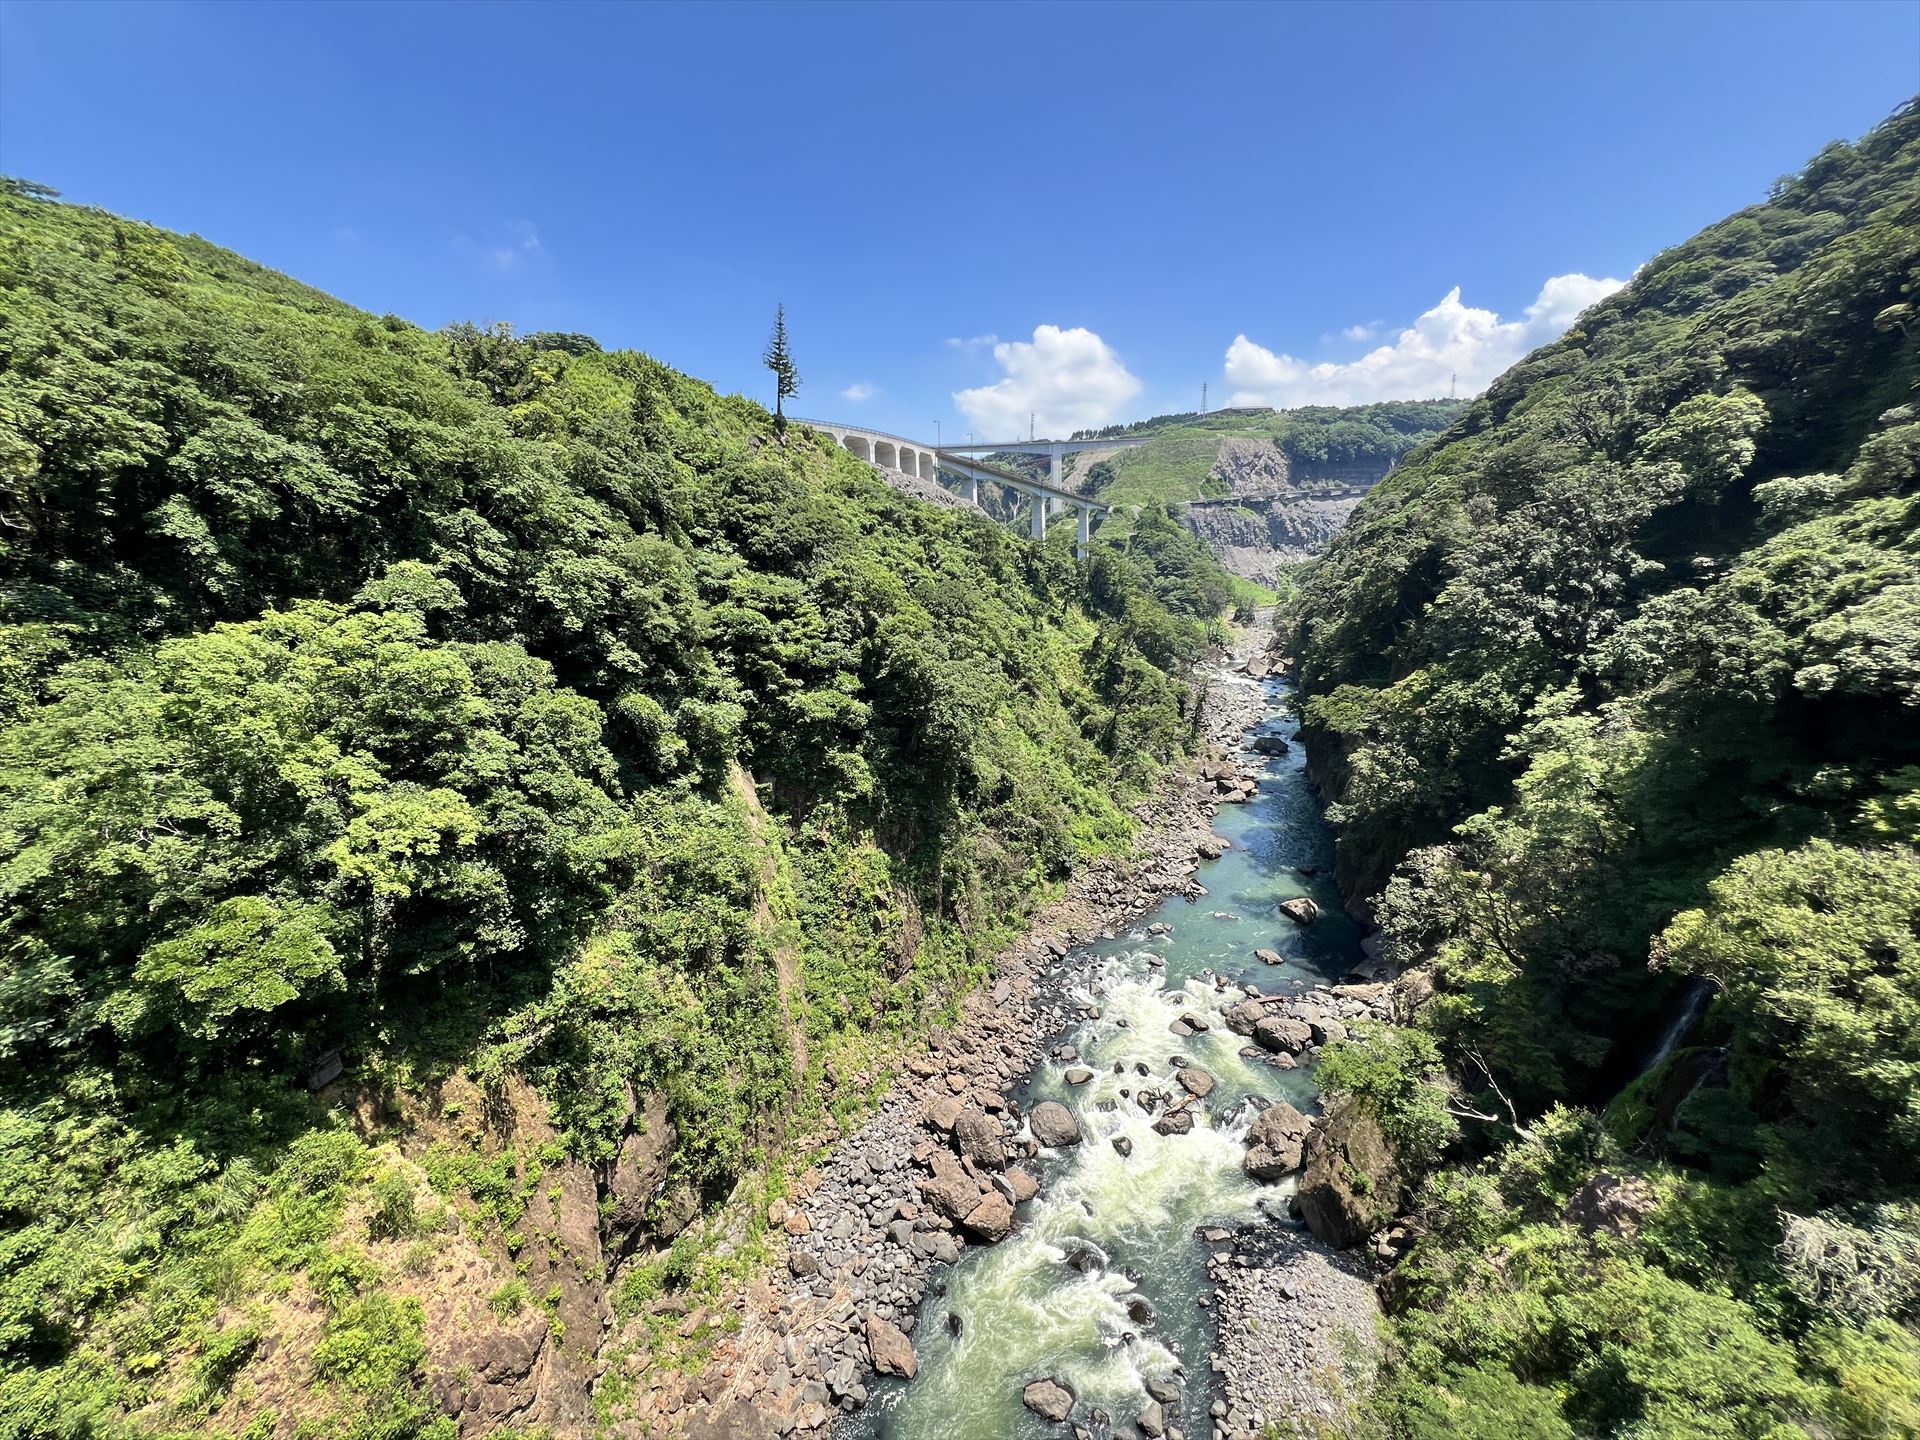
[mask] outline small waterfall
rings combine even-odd
[[[1701,1019],[1715,992],[1713,984],[1704,978],[1693,977],[1684,986],[1675,1012],[1647,1057],[1614,1095],[1613,1100],[1639,1080],[1655,1071],[1669,1059]]]

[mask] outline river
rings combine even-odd
[[[1058,1377],[1077,1393],[1074,1421],[1088,1425],[1098,1409],[1125,1435],[1149,1399],[1148,1382],[1171,1382],[1183,1391],[1176,1422],[1188,1438],[1209,1436],[1208,1406],[1220,1392],[1207,1360],[1214,1343],[1212,1318],[1198,1302],[1211,1295],[1203,1228],[1254,1223],[1266,1207],[1283,1216],[1291,1181],[1261,1186],[1242,1174],[1243,1136],[1261,1100],[1286,1099],[1311,1114],[1312,1080],[1240,1053],[1249,1042],[1229,1031],[1222,1012],[1244,998],[1242,984],[1279,994],[1342,978],[1359,961],[1358,936],[1332,884],[1332,842],[1296,744],[1283,756],[1245,760],[1261,777],[1256,799],[1221,809],[1215,828],[1233,847],[1198,872],[1207,896],[1169,899],[1117,936],[1070,951],[1053,977],[1085,1017],[1051,1039],[1015,1097],[1025,1113],[1042,1100],[1059,1100],[1076,1113],[1082,1144],[1039,1152],[1040,1193],[1019,1208],[1019,1229],[1000,1245],[965,1249],[959,1262],[935,1275],[912,1334],[920,1371],[914,1382],[879,1381],[867,1408],[835,1431],[851,1440],[1057,1440],[1064,1430],[1023,1407],[1021,1386],[1038,1377]],[[1185,1062],[1209,1072],[1217,1086],[1191,1109],[1196,1123],[1188,1134],[1159,1134],[1142,1090],[1185,1096],[1174,1072]],[[1295,735],[1282,681],[1260,681],[1270,709],[1249,734]],[[1320,921],[1301,928],[1279,912],[1280,902],[1302,894],[1321,905]],[[1207,1030],[1182,1038],[1169,1028],[1182,1013],[1205,1018]],[[1253,957],[1260,946],[1280,951],[1286,962],[1276,967]],[[1085,1084],[1067,1083],[1074,1065],[1095,1072]]]

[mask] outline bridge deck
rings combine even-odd
[[[1133,448],[1146,443],[1149,437],[1115,437],[1108,439],[1080,440],[1043,440],[969,443],[965,445],[946,444],[940,448],[957,453],[1005,453],[1050,454],[1057,448],[1063,453],[1075,453],[1088,450]]]
[[[788,417],[790,423],[819,430],[863,436],[869,443],[880,441],[934,457],[936,464],[958,472],[1078,506],[1085,506],[1108,512],[1113,507],[1091,496],[1034,479],[1022,473],[985,464],[963,451],[1014,450],[1021,453],[1047,453],[1052,442],[1012,442],[1004,447],[934,445],[868,427],[814,419]],[[1101,448],[1107,442],[1057,442],[1065,449]],[[1144,443],[1138,440],[1115,442],[1122,445]]]
[[[1042,481],[1037,481],[1022,473],[986,464],[971,457],[947,450],[935,450],[936,463],[964,474],[971,473],[980,478],[1081,506],[1088,506],[1103,511],[1111,511],[1111,505],[1085,493],[1057,487]]]

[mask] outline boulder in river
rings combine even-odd
[[[1022,1400],[1026,1408],[1044,1419],[1055,1422],[1064,1422],[1072,1412],[1076,1399],[1075,1392],[1062,1381],[1050,1377],[1029,1382],[1023,1389]]]
[[[1392,1151],[1375,1121],[1348,1095],[1336,1100],[1311,1128],[1304,1151],[1305,1168],[1295,1200],[1314,1235],[1325,1243],[1341,1249],[1357,1245],[1397,1213],[1403,1184]]]
[[[1183,1135],[1191,1132],[1194,1125],[1193,1116],[1188,1108],[1180,1108],[1168,1112],[1157,1120],[1153,1128],[1157,1133],[1168,1136]]]
[[[1093,1077],[1093,1071],[1083,1066],[1071,1067],[1065,1071],[1064,1077],[1066,1084],[1075,1086],[1083,1085],[1091,1081]]]
[[[1276,734],[1264,734],[1253,737],[1250,748],[1257,754],[1267,756],[1277,756],[1289,753],[1291,746],[1284,737]]]
[[[1044,1147],[1055,1148],[1080,1144],[1082,1136],[1078,1122],[1070,1110],[1056,1101],[1043,1101],[1033,1109],[1029,1117],[1029,1124],[1035,1139]]]
[[[1276,950],[1264,947],[1253,950],[1254,958],[1267,964],[1275,965],[1284,964],[1284,957]]]
[[[1032,1198],[1039,1188],[1037,1179],[1028,1171],[1018,1166],[1013,1166],[1008,1168],[1003,1179],[1009,1197],[1017,1204]]]
[[[1299,1168],[1302,1162],[1304,1142],[1311,1128],[1311,1122],[1290,1104],[1279,1102],[1266,1109],[1255,1121],[1246,1134],[1247,1151],[1243,1164],[1244,1171],[1251,1178],[1264,1181],[1276,1180]]]
[[[1305,1022],[1285,1016],[1265,1016],[1253,1028],[1253,1038],[1262,1049],[1278,1053],[1297,1055],[1311,1043],[1311,1029]]]
[[[958,1118],[952,1129],[956,1148],[961,1155],[983,1171],[998,1171],[1005,1167],[1005,1135],[1000,1123],[977,1108],[967,1108]]]
[[[1212,1092],[1217,1082],[1212,1074],[1198,1067],[1188,1066],[1180,1069],[1175,1078],[1189,1094],[1199,1098],[1204,1098]]]
[[[1310,925],[1316,922],[1320,915],[1320,910],[1316,902],[1304,895],[1282,902],[1279,907],[1281,912],[1300,925]]]
[[[1010,1234],[1013,1224],[1013,1204],[999,1189],[988,1189],[973,1208],[960,1222],[964,1229],[986,1243],[996,1243]]]
[[[1226,1022],[1229,1029],[1236,1034],[1251,1035],[1258,1024],[1266,1015],[1265,1007],[1258,1001],[1250,999],[1234,1005],[1226,1014]]]
[[[1136,1419],[1135,1424],[1139,1432],[1151,1440],[1157,1440],[1166,1434],[1164,1408],[1158,1400],[1151,1400]]]
[[[1129,1158],[1134,1150],[1132,1139],[1124,1135],[1118,1135],[1112,1138],[1112,1145],[1116,1152],[1124,1158]]]
[[[1217,834],[1210,834],[1196,843],[1196,854],[1201,858],[1208,860],[1217,859],[1232,848],[1232,841]]]
[[[865,1333],[871,1365],[876,1373],[897,1376],[911,1381],[917,1373],[917,1360],[908,1337],[891,1323],[873,1312],[866,1316]]]

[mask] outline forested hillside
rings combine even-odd
[[[1375,489],[1306,580],[1294,625],[1311,756],[1333,800],[1343,888],[1377,917],[1417,1026],[1345,1047],[1322,1077],[1372,1110],[1401,1152],[1413,1247],[1388,1286],[1398,1338],[1374,1418],[1403,1436],[1913,1436],[1920,1426],[1920,675],[1920,114],[1909,106],[1857,145],[1834,144],[1766,201],[1653,258],[1627,287],[1495,383],[1438,440]],[[1662,1058],[1654,1044],[1668,1027],[1683,1043]]]
[[[889,1036],[937,1015],[1075,862],[1129,844],[1128,800],[1189,742],[1196,699],[1186,676],[1225,581],[1178,541],[1075,559],[1065,529],[1040,548],[979,517],[905,500],[845,453],[637,353],[604,353],[586,336],[418,327],[363,313],[206,243],[53,200],[17,181],[0,198],[0,1347],[0,1436],[229,1432],[387,1437],[451,1432],[420,1384],[450,1246],[503,1323],[531,1305],[590,1378],[599,1326],[566,1325],[580,1247],[639,1257],[616,1307],[687,1279],[695,1255],[663,1246],[825,1104],[854,1104]],[[495,1111],[532,1087],[539,1125],[503,1131]],[[578,1204],[559,1177],[594,1176]]]

